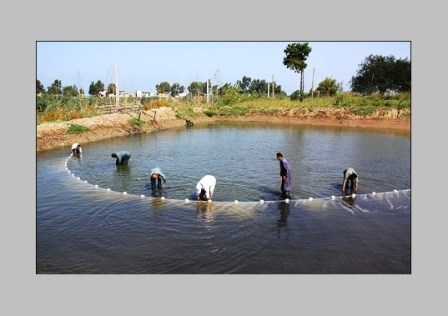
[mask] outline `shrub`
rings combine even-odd
[[[235,106],[224,106],[220,108],[220,115],[223,116],[241,116],[245,115],[249,112],[247,108],[242,106],[237,105]]]
[[[222,94],[218,100],[217,103],[220,107],[222,105],[225,106],[232,105],[237,103],[241,101],[241,95],[235,87],[228,87],[226,88],[225,88]]]
[[[193,108],[187,103],[188,104],[183,105],[179,105],[173,108],[176,114],[176,117],[180,119],[185,119],[191,117],[196,117],[197,115],[197,114]]]
[[[303,101],[304,97],[304,93],[303,95],[299,90],[294,91],[290,96],[290,98],[292,101],[296,101],[298,100]]]
[[[129,121],[130,124],[135,125],[141,126],[145,124],[145,121],[137,119],[138,118],[131,118]]]
[[[165,99],[149,99],[145,100],[145,103],[141,102],[143,103],[143,109],[145,110],[149,110],[154,108],[167,107],[171,107],[171,102]]]
[[[68,128],[67,133],[71,134],[74,133],[81,133],[86,132],[91,130],[87,127],[82,125],[72,124],[70,124]]]
[[[64,119],[64,114],[60,107],[54,107],[53,108],[47,109],[45,112],[38,114],[38,121],[41,122],[59,121]]]
[[[215,116],[217,114],[216,111],[215,111],[211,109],[208,109],[202,112],[206,115],[206,116],[211,117]]]

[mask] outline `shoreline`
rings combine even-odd
[[[151,133],[163,130],[185,126],[186,120],[177,118],[174,111],[170,108],[158,108],[156,119],[148,119],[148,115],[140,118],[146,122],[140,126],[129,123],[130,119],[139,114],[109,114],[93,117],[76,119],[64,122],[43,123],[36,126],[36,152],[66,147],[69,152],[71,144],[76,142],[83,144],[111,138],[144,133]],[[367,117],[343,116],[330,114],[325,116],[319,115],[257,115],[234,117],[208,117],[204,115],[188,119],[195,125],[210,124],[224,122],[249,122],[303,126],[325,128],[370,130],[409,136],[411,132],[411,119],[407,118],[380,117],[376,116]],[[88,127],[90,131],[82,133],[68,134],[67,129],[72,123]]]

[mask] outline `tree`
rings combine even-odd
[[[78,93],[78,89],[75,84],[74,86],[69,86],[63,87],[62,92],[63,95],[66,96],[78,96],[79,92]]]
[[[249,77],[243,76],[242,80],[237,80],[237,82],[236,83],[242,93],[248,93],[250,92],[250,88],[252,79]]]
[[[108,94],[116,95],[116,85],[114,83],[110,83],[108,86],[107,91]]]
[[[157,85],[156,86],[156,90],[158,94],[165,94],[170,92],[171,88],[170,84],[168,82],[164,81]]]
[[[48,94],[55,95],[62,94],[62,89],[61,91],[62,85],[60,80],[55,80],[48,89]]]
[[[275,87],[274,92],[275,90],[275,95],[278,96],[286,96],[286,92],[282,91],[282,89],[281,85],[277,85],[276,83]]]
[[[104,83],[102,83],[99,79],[96,83],[92,82],[91,83],[89,87],[89,94],[93,96],[99,96],[101,91],[104,91]]]
[[[300,87],[299,91],[303,94],[304,90],[304,70],[307,66],[306,61],[312,49],[309,45],[309,43],[293,43],[288,45],[284,51],[286,55],[283,60],[283,64],[289,69],[291,69],[295,72],[300,73]]]
[[[40,94],[45,92],[45,89],[42,83],[38,80],[36,80],[36,94]]]
[[[340,83],[338,84],[335,79],[333,79],[328,77],[321,81],[316,89],[321,95],[326,96],[332,96],[336,95],[337,92],[342,91],[342,84]]]
[[[185,89],[184,86],[183,86],[176,82],[172,85],[170,90],[171,94],[171,96],[175,97],[179,95],[179,94],[184,92]]]
[[[188,87],[189,92],[194,96],[201,94],[202,94],[205,92],[206,92],[207,83],[205,82],[201,82],[193,81]]]
[[[268,86],[268,82],[265,81],[267,80],[261,79],[251,79],[250,77],[244,76],[243,76],[242,80],[237,80],[235,86],[238,90],[241,93],[252,94],[265,95],[267,94]],[[275,93],[282,94],[281,87],[280,85],[276,85],[274,89]]]
[[[250,85],[250,92],[252,93],[256,93],[262,95],[268,94],[267,93],[268,85],[266,81],[263,78],[262,80],[258,79],[253,79]]]
[[[406,59],[397,59],[393,67],[392,74],[392,80],[394,84],[391,90],[395,90],[398,92],[411,92],[411,66],[410,62]]]
[[[411,89],[411,65],[407,58],[396,60],[394,56],[369,55],[359,66],[356,76],[353,76],[351,80],[351,87],[352,91],[367,94],[378,92],[384,94],[387,90],[398,92],[409,92]]]

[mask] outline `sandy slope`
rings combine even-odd
[[[36,150],[40,151],[57,148],[67,147],[68,152],[73,142],[84,143],[115,137],[124,136],[139,133],[149,133],[168,128],[184,126],[186,121],[176,117],[175,113],[171,108],[163,107],[141,113],[140,119],[145,121],[144,125],[140,126],[132,124],[128,121],[133,117],[137,118],[140,114],[135,112],[110,114],[87,118],[75,119],[67,122],[45,123],[37,125],[36,132]],[[209,123],[220,121],[247,121],[322,126],[352,128],[379,129],[396,133],[410,134],[411,123],[409,110],[405,111],[392,110],[387,112],[378,112],[367,118],[363,117],[358,117],[343,109],[327,109],[297,110],[291,110],[275,115],[254,115],[230,118],[213,117],[211,118],[204,115],[199,115],[190,119],[194,124]],[[68,134],[67,129],[70,124],[76,124],[88,127],[90,131],[84,133]]]

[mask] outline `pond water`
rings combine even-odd
[[[83,144],[82,158],[68,156],[69,148],[36,153],[37,186],[36,233],[36,273],[129,274],[326,274],[330,273],[347,274],[407,274],[411,272],[411,135],[355,129],[305,127],[284,125],[245,123],[225,123],[174,129]],[[279,163],[276,159],[276,152],[282,152],[292,168],[291,200],[287,201],[280,199]],[[213,203],[193,201],[196,183],[206,174],[213,174],[217,179]],[[359,174],[360,190],[356,196],[341,196],[343,169],[352,166]],[[148,182],[150,169],[159,166],[167,177],[167,185],[154,197]],[[128,166],[117,166],[110,153],[127,149],[132,155]]]

